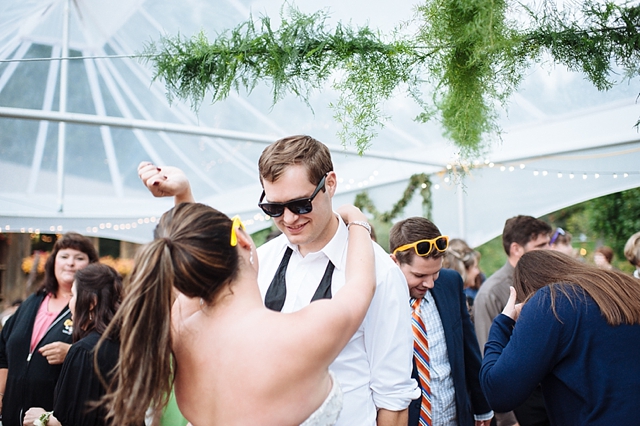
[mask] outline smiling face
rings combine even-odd
[[[396,262],[406,278],[411,298],[422,298],[428,290],[433,288],[435,281],[439,277],[439,273],[442,268],[442,264],[443,258],[423,257],[413,255],[411,258],[411,263],[399,263],[393,255],[392,257]]]
[[[325,190],[318,192],[312,203],[313,208],[310,213],[298,215],[286,208],[281,216],[273,218],[277,226],[286,236],[292,244],[298,245],[300,251],[303,255],[320,250],[328,243],[335,234],[338,224],[338,218],[333,214],[331,201],[336,189],[336,177],[334,172],[328,172],[325,182]],[[302,165],[293,165],[286,168],[280,177],[275,182],[263,181],[266,201],[271,202],[284,203],[292,200],[311,196],[319,182],[309,182],[307,168]]]
[[[85,267],[89,264],[89,256],[85,253],[75,249],[69,248],[58,250],[55,260],[54,271],[56,279],[59,285],[64,287],[71,288],[75,277],[75,272]]]

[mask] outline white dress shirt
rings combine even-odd
[[[402,273],[389,256],[379,245],[374,244],[377,287],[375,295],[362,324],[346,346],[329,368],[336,375],[344,393],[344,405],[336,426],[376,426],[377,408],[399,411],[408,407],[409,403],[420,395],[416,381],[411,378],[413,349],[413,338],[411,326],[411,309],[407,302],[409,295],[406,281]],[[293,250],[286,274],[286,297],[282,312],[294,312],[309,304],[324,274],[328,261],[331,260],[335,267],[332,278],[332,294],[336,294],[345,283],[348,231],[341,219],[338,230],[330,242],[320,251],[302,256],[297,247],[290,245],[284,234],[257,248],[260,264],[258,281],[263,299],[288,246]]]

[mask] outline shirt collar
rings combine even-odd
[[[341,270],[345,267],[346,258],[344,254],[347,248],[348,236],[347,228],[344,222],[338,214],[334,211],[334,215],[338,217],[338,227],[333,237],[322,249],[317,252],[308,253],[305,257],[313,256],[314,257],[321,253],[332,262],[336,269]],[[289,240],[285,238],[288,247],[289,247],[300,256],[300,253],[297,245],[293,245]]]

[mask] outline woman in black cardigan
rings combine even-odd
[[[76,233],[67,233],[57,240],[53,250],[45,265],[45,280],[42,288],[36,293],[27,298],[20,307],[7,321],[0,336],[0,385],[2,420],[3,426],[20,426],[25,412],[29,407],[40,406],[50,411],[53,407],[53,394],[63,362],[72,341],[72,323],[68,303],[71,296],[71,289],[76,271],[98,260],[97,252],[88,238]]]
[[[53,410],[49,411],[39,407],[30,408],[25,414],[24,425],[32,425],[37,419],[48,426],[103,426],[107,424],[105,408],[96,408],[96,404],[106,392],[105,385],[108,381],[119,357],[119,344],[117,338],[105,340],[98,350],[97,362],[98,374],[95,367],[95,353],[98,342],[107,328],[120,304],[122,292],[122,278],[114,269],[104,264],[96,263],[85,268],[77,273],[69,306],[75,326],[73,332],[73,346],[65,359],[55,392]]]

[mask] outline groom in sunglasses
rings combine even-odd
[[[258,164],[263,191],[258,206],[272,218],[283,234],[257,248],[260,264],[258,282],[267,308],[283,312],[295,312],[317,299],[329,298],[344,285],[348,228],[333,211],[332,200],[337,188],[337,179],[328,147],[309,136],[293,136],[276,141],[263,151]],[[376,292],[362,325],[330,367],[336,375],[344,393],[343,408],[336,426],[405,426],[407,422],[407,405],[419,395],[416,383],[411,377],[412,335],[406,299],[409,295],[403,275],[380,246],[374,243],[377,283]],[[368,224],[353,223],[348,226],[368,226]]]
[[[414,341],[414,367],[413,376],[420,384],[421,396],[409,405],[409,426],[454,426],[489,426],[493,414],[480,388],[479,375],[481,356],[474,330],[467,310],[463,288],[463,280],[458,272],[442,268],[443,256],[449,245],[449,237],[443,235],[433,223],[423,217],[413,217],[396,223],[390,231],[391,256],[405,276],[409,289]]]

